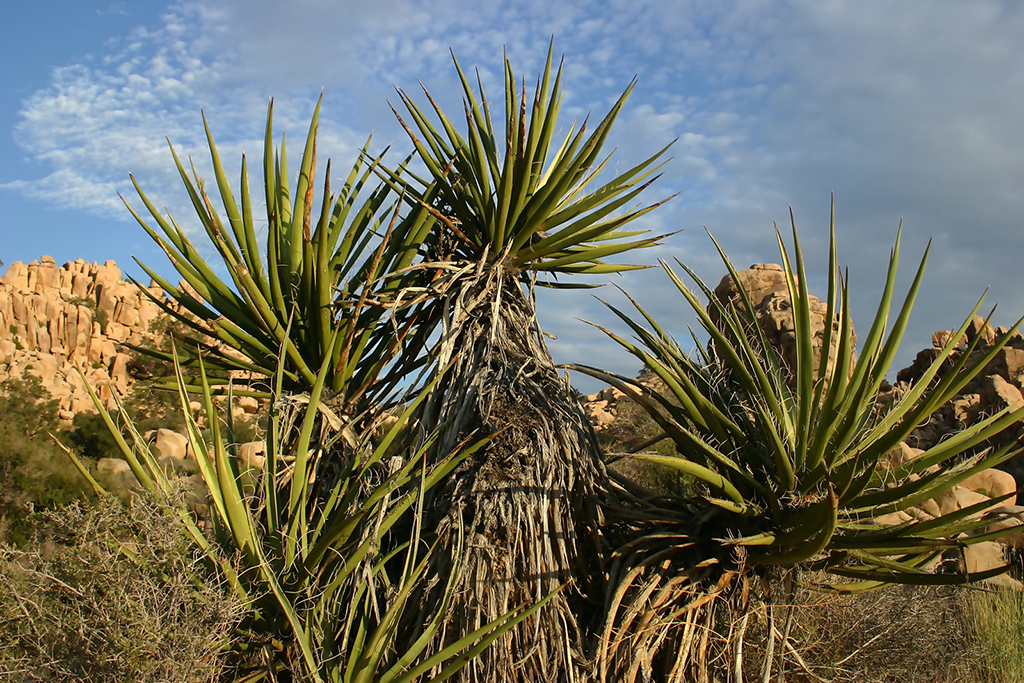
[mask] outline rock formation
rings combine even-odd
[[[94,412],[94,407],[75,368],[80,367],[101,398],[110,404],[113,394],[125,396],[133,380],[128,371],[128,356],[119,345],[126,343],[139,344],[149,336],[149,325],[162,314],[160,307],[133,284],[123,280],[121,271],[113,260],[100,265],[79,259],[58,267],[51,256],[44,256],[26,265],[18,260],[10,265],[0,283],[0,381],[29,374],[39,376],[44,387],[60,402],[61,418],[67,420],[82,411]],[[152,282],[148,291],[163,300],[162,290]]]
[[[757,317],[767,340],[779,353],[787,369],[795,367],[796,353],[792,304],[783,267],[776,264],[755,264],[748,269],[737,272],[737,278],[749,294]],[[810,319],[813,336],[813,350],[816,363],[824,345],[825,323],[828,312],[828,305],[811,294],[809,298]],[[715,298],[725,306],[739,307],[743,305],[732,277],[726,274],[714,291]],[[708,305],[708,314],[716,325],[720,325],[720,314],[715,306]],[[837,339],[839,332],[839,316],[837,311],[831,322],[833,339]],[[829,367],[835,366],[837,346],[830,348]],[[856,347],[856,334],[852,330],[851,349]],[[855,354],[851,350],[851,361]]]
[[[956,397],[933,414],[928,422],[917,427],[908,439],[909,445],[924,450],[930,448],[948,436],[965,428],[1006,407],[1015,406],[1024,401],[1024,335],[1016,331],[1007,343],[975,379],[964,387]],[[890,402],[899,399],[912,383],[918,382],[926,369],[938,355],[954,331],[940,330],[933,334],[932,347],[919,352],[911,366],[897,373],[895,384],[880,395],[880,402]],[[968,329],[968,342],[977,340],[977,346],[971,355],[979,357],[987,353],[992,343],[1008,331],[1003,328],[991,328],[980,316],[976,316]],[[999,446],[1011,441],[1020,442],[1024,435],[1024,423],[1019,422],[1016,426],[1002,433],[1000,443],[986,445]],[[1024,462],[1018,456],[1002,467],[1017,477],[1018,481],[1024,480]],[[946,361],[945,369],[960,360],[967,347],[965,343]]]

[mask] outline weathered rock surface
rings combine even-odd
[[[755,264],[749,269],[737,272],[737,279],[749,293],[755,313],[768,342],[777,350],[788,368],[794,368],[796,361],[796,348],[793,310],[783,266],[775,264]],[[828,305],[811,295],[809,299],[810,321],[813,332],[813,350],[816,363],[820,356],[824,343]],[[714,290],[714,297],[724,305],[738,308],[743,306],[736,284],[730,275],[726,275]],[[835,314],[830,322],[833,339],[837,339],[839,332],[839,315]],[[712,304],[707,307],[709,315],[716,325],[720,325],[720,315],[716,307]],[[833,345],[829,352],[829,366],[833,368],[836,360],[837,345]],[[851,349],[856,346],[856,333],[851,329]],[[855,356],[851,351],[851,362]]]
[[[0,282],[0,381],[29,374],[39,377],[43,386],[60,402],[61,418],[68,420],[76,413],[96,411],[75,368],[81,368],[101,399],[113,406],[113,395],[125,396],[133,380],[128,371],[128,357],[119,346],[125,343],[139,344],[148,337],[150,324],[162,314],[161,307],[131,282],[125,282],[114,260],[99,264],[78,259],[58,267],[52,257],[45,256],[28,264],[17,261],[11,264]],[[162,290],[152,282],[148,291],[159,300],[164,298]]]
[[[165,313],[154,298],[179,313],[183,311],[152,281],[146,292],[124,278],[114,261],[98,264],[78,259],[58,267],[52,257],[43,256],[37,261],[12,263],[0,281],[0,381],[32,375],[39,378],[42,386],[59,402],[59,417],[68,423],[80,412],[96,412],[78,368],[109,409],[115,406],[114,396],[125,397],[135,380],[128,369],[132,352],[126,348],[155,338],[149,327]],[[144,435],[166,474],[186,478],[191,485],[190,502],[194,507],[205,508],[209,496],[187,437],[163,427]],[[125,494],[139,485],[126,460],[107,457],[96,462],[96,472],[106,486]],[[261,403],[253,397],[239,397],[234,404],[235,419],[249,420],[262,409]],[[263,466],[262,441],[241,445],[244,463],[255,468]],[[193,413],[201,410],[199,402],[190,403]]]
[[[184,435],[168,429],[163,428],[156,430],[155,434],[147,434],[147,438],[151,438],[155,453],[161,458],[168,458],[176,460],[183,460],[188,456],[192,455],[190,451],[188,440]]]

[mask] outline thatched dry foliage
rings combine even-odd
[[[444,429],[438,452],[443,453],[472,436],[494,436],[488,448],[467,459],[433,495],[426,509],[427,528],[436,528],[439,547],[432,570],[439,581],[450,573],[459,536],[465,539],[448,619],[437,639],[437,648],[520,605],[533,602],[566,583],[566,588],[545,608],[500,639],[464,670],[465,681],[573,680],[590,675],[584,630],[595,609],[583,596],[595,594],[589,584],[600,579],[601,540],[595,487],[607,481],[594,432],[550,359],[534,316],[533,304],[513,273],[498,264],[467,276],[452,286],[438,366],[452,365],[444,385],[426,405],[424,420],[427,429]],[[423,608],[428,614],[436,607],[427,599]]]
[[[693,536],[661,532],[643,537],[616,551],[611,584],[614,588],[606,602],[606,619],[596,654],[600,682],[627,681],[631,683],[654,680],[675,683],[690,681],[700,683],[729,677],[730,650],[737,646],[742,650],[743,635],[723,626],[745,611],[751,576],[741,562],[734,570],[728,567]]]

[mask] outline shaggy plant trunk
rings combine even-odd
[[[427,623],[438,608],[441,591],[452,581],[452,594],[432,650],[436,651],[524,604],[533,604],[563,585],[561,592],[539,612],[503,636],[451,680],[479,683],[609,682],[741,680],[743,631],[736,622],[746,610],[750,571],[730,548],[712,540],[718,510],[697,499],[660,499],[605,470],[596,436],[572,390],[556,371],[535,318],[534,304],[513,272],[495,264],[449,282],[438,368],[450,368],[423,410],[424,431],[443,430],[436,452],[440,455],[487,436],[492,442],[470,457],[430,494],[424,512],[424,529],[433,529],[437,539],[426,596],[414,623]]]
[[[488,446],[464,462],[434,494],[426,512],[426,524],[435,525],[438,542],[432,569],[435,585],[444,586],[454,569],[454,594],[434,646],[438,649],[521,605],[534,603],[564,584],[563,591],[535,615],[508,632],[458,675],[459,680],[492,683],[553,682],[594,680],[585,636],[602,611],[600,511],[595,491],[608,481],[595,435],[570,387],[557,373],[537,326],[532,298],[525,293],[515,273],[498,264],[468,276],[463,274],[449,290],[439,367],[452,366],[425,411],[425,428],[444,428],[439,453],[446,453],[463,441],[492,437]]]

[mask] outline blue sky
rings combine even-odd
[[[483,3],[465,1],[209,0],[170,3],[41,0],[8,4],[0,47],[0,258],[7,264],[48,254],[58,259],[116,260],[127,272],[138,274],[130,253],[164,270],[161,255],[119,203],[118,191],[132,201],[129,171],[186,226],[189,212],[166,148],[165,134],[208,175],[199,109],[204,109],[232,174],[242,151],[259,155],[267,98],[275,96],[275,119],[293,139],[303,136],[316,98],[324,90],[320,153],[345,168],[371,130],[379,144],[406,145],[387,106],[396,84],[413,93],[420,79],[450,112],[461,108],[449,46],[464,66],[478,66],[492,98],[499,94],[503,45],[518,72],[535,77],[551,37],[566,60],[565,126],[590,111],[602,114],[635,74],[638,84],[612,138],[622,167],[676,139],[672,161],[648,197],[683,193],[647,219],[648,228],[682,232],[637,259],[679,258],[715,283],[723,274],[701,225],[707,225],[740,266],[778,260],[772,221],[786,227],[791,203],[819,286],[827,236],[829,193],[835,190],[841,261],[849,267],[855,323],[866,332],[897,225],[904,218],[903,283],[907,282],[928,239],[935,239],[926,283],[900,364],[906,364],[936,329],[956,326],[987,285],[1001,324],[1024,312],[1024,192],[1024,5],[1010,2],[853,2],[520,1]],[[574,318],[607,319],[589,294],[558,292],[541,299],[541,323],[560,338],[552,347],[558,361],[580,360],[632,374],[638,368]],[[657,314],[684,327],[690,322],[656,270],[615,279]]]

